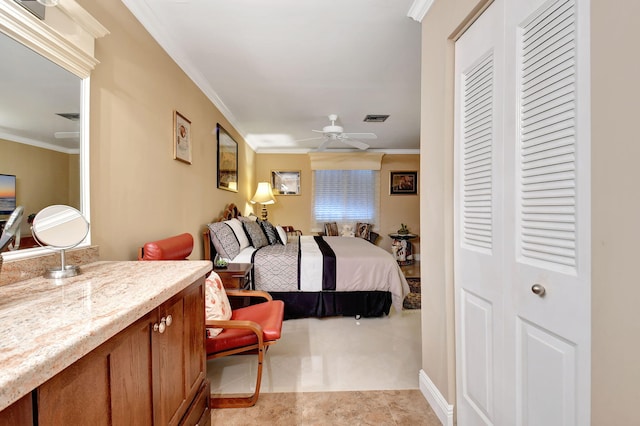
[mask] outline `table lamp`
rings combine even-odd
[[[252,204],[258,203],[262,205],[261,220],[267,220],[267,210],[266,205],[275,203],[275,199],[272,190],[270,182],[259,182],[255,194],[251,200]]]

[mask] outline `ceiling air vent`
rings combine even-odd
[[[80,114],[78,113],[56,113],[56,115],[58,115],[69,120],[74,121],[79,121],[80,117]]]
[[[365,116],[364,122],[383,122],[390,116],[388,115],[380,115],[370,114]]]

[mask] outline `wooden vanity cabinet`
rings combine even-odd
[[[37,389],[38,424],[43,426],[69,424],[114,425],[153,425],[210,424],[209,397],[209,384],[206,380],[206,368],[204,316],[204,277],[193,284],[45,383]]]

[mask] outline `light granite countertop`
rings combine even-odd
[[[0,286],[0,403],[0,411],[7,407],[103,343],[210,271],[212,264],[208,261],[162,261],[148,262],[129,261],[125,262],[97,262],[82,266],[80,275],[62,280],[36,278]]]

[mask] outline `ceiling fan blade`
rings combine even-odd
[[[343,135],[350,138],[365,139],[377,139],[377,135],[373,133],[344,133],[341,135]]]
[[[310,131],[320,133],[324,133],[324,131],[322,130],[313,130],[313,129]]]
[[[346,144],[357,148],[361,150],[365,150],[369,148],[369,145],[365,143],[355,139],[347,138],[343,138],[340,140]]]
[[[324,151],[327,147],[331,141],[332,140],[328,138],[324,138],[326,139],[318,146],[317,151]]]
[[[301,142],[306,141],[317,140],[324,139],[324,137],[320,136],[322,137],[315,137],[311,138],[299,139],[295,140],[295,142]]]

